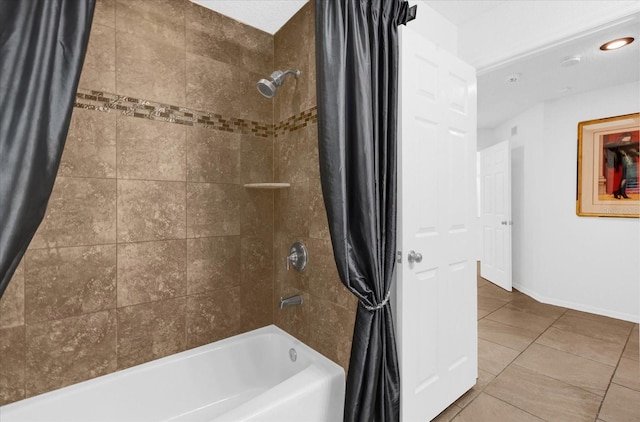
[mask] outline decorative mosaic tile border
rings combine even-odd
[[[317,107],[304,111],[285,120],[276,125],[231,117],[227,117],[214,113],[209,113],[182,107],[98,91],[78,89],[73,107],[106,112],[113,110],[120,111],[123,115],[191,126],[205,127],[218,130],[267,138],[273,136],[277,137],[286,133],[294,131],[313,123],[317,122]]]
[[[317,123],[318,116],[317,115],[317,105],[309,109],[291,117],[281,122],[275,126],[274,131],[276,138],[283,135],[288,132],[292,132],[307,126],[308,124],[312,124]]]

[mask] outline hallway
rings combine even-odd
[[[479,376],[477,385],[433,420],[439,422],[545,421],[552,422],[586,421],[623,422],[640,421],[640,354],[638,346],[638,324],[543,304],[517,291],[506,292],[478,276],[478,336]]]

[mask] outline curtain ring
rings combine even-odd
[[[391,289],[390,288],[384,299],[381,303],[374,306],[369,306],[365,304],[361,301],[359,301],[360,305],[362,305],[366,310],[371,311],[376,311],[384,307],[388,302],[390,298]]]

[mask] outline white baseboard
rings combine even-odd
[[[523,287],[516,283],[514,283],[512,287],[542,303],[563,307],[575,310],[609,317],[632,322],[636,323],[640,322],[640,318],[639,316],[590,306],[579,303],[552,298],[541,295],[527,288]]]

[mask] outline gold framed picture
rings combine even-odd
[[[578,164],[576,210],[579,216],[617,217],[640,217],[640,180],[639,176],[640,158],[640,113],[624,115],[581,122],[578,125]]]

